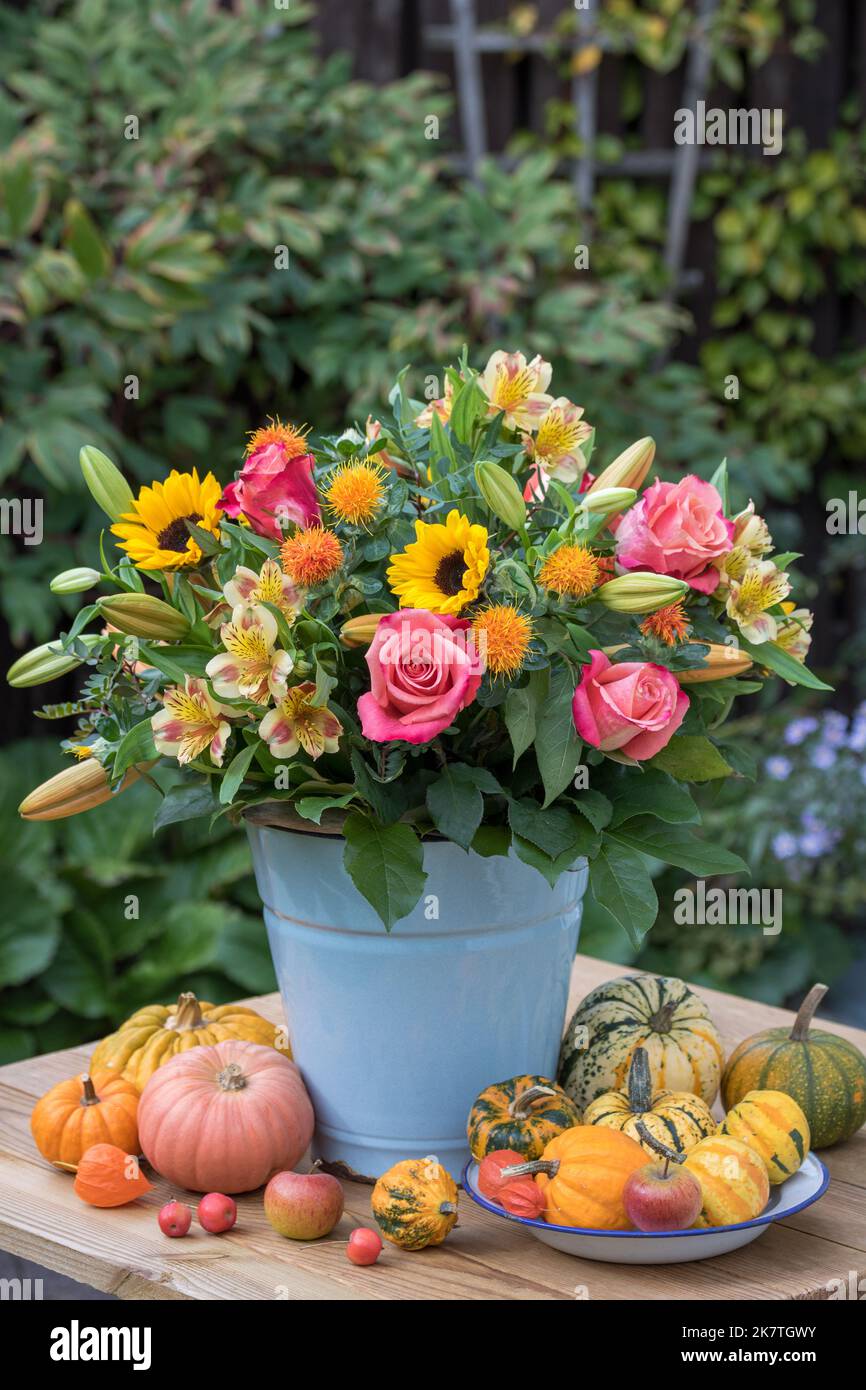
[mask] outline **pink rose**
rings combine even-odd
[[[230,516],[236,517],[243,512],[255,533],[278,541],[283,537],[279,523],[293,522],[303,527],[320,523],[321,517],[313,476],[314,455],[308,453],[289,457],[286,445],[279,442],[272,442],[256,450],[246,459],[237,480],[227,485],[218,505]]]
[[[625,570],[644,569],[685,580],[693,588],[708,594],[714,592],[720,576],[712,561],[732,549],[734,524],[724,517],[721,498],[716,488],[692,475],[688,475],[675,484],[658,480],[647,488],[640,500],[622,516],[616,531],[618,565]]]
[[[404,609],[381,618],[366,656],[371,678],[371,691],[359,697],[358,708],[364,736],[377,742],[404,741],[417,744],[428,742],[451,724],[459,711],[474,700],[483,674],[471,644],[464,636],[471,626],[467,619],[436,615],[424,609]]]
[[[604,751],[617,750],[638,761],[650,758],[665,747],[682,722],[690,702],[672,673],[657,664],[645,662],[624,662],[614,665],[602,651],[591,650],[591,665],[584,669],[573,699],[573,718],[578,735],[587,743]]]

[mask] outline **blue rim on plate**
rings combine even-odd
[[[703,1227],[661,1232],[643,1232],[636,1230],[615,1231],[603,1229],[558,1226],[545,1221],[522,1217],[509,1213],[502,1207],[486,1199],[469,1180],[470,1169],[477,1168],[477,1160],[471,1159],[465,1166],[462,1176],[462,1186],[476,1204],[499,1217],[523,1226],[550,1231],[600,1237],[656,1240],[676,1237],[703,1236],[758,1227],[800,1212],[818,1200],[827,1189],[830,1179],[829,1171],[823,1161],[814,1153],[809,1155],[821,1168],[821,1182],[819,1188],[802,1201],[779,1214],[778,1210],[782,1184],[772,1190],[769,1203],[760,1216],[745,1222],[716,1227]]]

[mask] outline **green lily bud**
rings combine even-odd
[[[620,487],[640,488],[652,464],[655,453],[655,441],[650,437],[645,437],[632,444],[598,475],[592,484],[583,500],[596,493],[609,488]]]
[[[683,580],[647,572],[637,572],[619,576],[607,582],[598,589],[594,596],[608,608],[617,612],[637,614],[648,613],[669,605],[683,598],[690,588]]]
[[[144,593],[123,593],[102,599],[99,603],[99,611],[109,624],[122,633],[146,639],[159,639],[171,642],[182,639],[189,633],[190,623],[184,615],[163,600]]]
[[[493,461],[480,461],[475,466],[475,479],[479,492],[491,511],[510,528],[515,531],[520,531],[524,528],[526,520],[526,506],[519,487],[513,477],[504,469]]]
[[[58,574],[50,581],[49,590],[55,594],[72,594],[86,591],[99,582],[102,576],[99,571],[88,567],[71,568]]]
[[[631,506],[637,500],[637,493],[635,489],[630,487],[609,487],[587,495],[582,500],[583,510],[593,514],[611,516]]]
[[[124,514],[134,510],[134,496],[122,473],[106,455],[93,446],[85,446],[80,450],[79,459],[84,480],[95,501],[112,521],[116,521]]]
[[[7,671],[6,681],[15,688],[25,688],[53,680],[75,669],[82,664],[82,658],[63,650],[58,640],[40,645],[17,659]],[[89,650],[100,641],[99,635],[89,634],[78,638]]]

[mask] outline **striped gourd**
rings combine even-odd
[[[618,1129],[637,1141],[649,1152],[656,1155],[651,1145],[642,1138],[638,1127],[642,1123],[651,1136],[677,1153],[686,1153],[702,1139],[716,1132],[716,1123],[706,1103],[697,1095],[686,1092],[659,1091],[653,1095],[646,1048],[638,1047],[633,1053],[629,1071],[627,1091],[608,1092],[591,1102],[585,1113],[584,1122]]]
[[[478,1096],[470,1111],[467,1124],[467,1135],[472,1155],[479,1161],[488,1153],[505,1149],[521,1154],[528,1159],[540,1157],[547,1143],[559,1133],[580,1123],[580,1114],[573,1102],[555,1082],[537,1075],[521,1075],[503,1082],[490,1085]]]
[[[743,1142],[728,1135],[716,1134],[699,1142],[686,1156],[683,1166],[700,1181],[702,1192],[702,1208],[694,1225],[698,1227],[716,1227],[742,1223],[761,1215],[769,1196],[769,1180],[766,1166],[761,1156]]]
[[[798,1171],[810,1147],[810,1132],[807,1118],[796,1101],[784,1092],[769,1090],[756,1090],[749,1093],[729,1111],[719,1128],[719,1132],[742,1140],[758,1153],[766,1164],[771,1185],[779,1184]]]
[[[371,1199],[372,1211],[383,1237],[403,1249],[414,1251],[443,1241],[457,1221],[458,1191],[452,1178],[433,1156],[398,1162],[376,1182]]]
[[[796,1100],[808,1120],[812,1146],[817,1149],[831,1146],[851,1137],[866,1122],[866,1057],[851,1043],[836,1034],[809,1028],[814,1012],[826,992],[826,986],[820,984],[813,987],[802,1004],[792,1028],[771,1028],[746,1039],[737,1047],[728,1060],[722,1083],[722,1096],[726,1109],[732,1108],[748,1093],[755,1090],[775,1090],[784,1092]]]
[[[703,1001],[679,979],[642,974],[614,979],[593,989],[575,1011],[564,1036],[557,1079],[582,1112],[598,1095],[624,1089],[631,1058],[637,1046],[647,1050],[653,1090],[688,1091],[711,1105],[716,1097],[723,1059],[722,1041]]]

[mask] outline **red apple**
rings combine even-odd
[[[343,1212],[344,1199],[342,1187],[336,1178],[328,1174],[316,1171],[304,1174],[284,1170],[274,1175],[267,1184],[264,1195],[264,1209],[267,1220],[280,1235],[294,1240],[313,1240],[328,1234],[337,1224]]]
[[[347,1257],[354,1264],[364,1266],[371,1265],[376,1262],[383,1248],[383,1243],[377,1232],[369,1228],[361,1227],[352,1231],[347,1244]]]
[[[188,1206],[173,1199],[163,1206],[158,1215],[158,1222],[161,1229],[166,1236],[174,1238],[183,1237],[188,1233],[192,1219],[192,1212]]]
[[[700,1184],[693,1174],[679,1166],[669,1165],[666,1160],[657,1160],[631,1172],[623,1187],[623,1205],[628,1218],[637,1229],[644,1232],[658,1232],[689,1229],[693,1224],[702,1206],[702,1192]]]
[[[197,1209],[198,1220],[203,1229],[211,1233],[222,1233],[231,1229],[235,1224],[237,1217],[237,1207],[235,1201],[229,1196],[219,1193],[209,1193],[202,1198]]]

